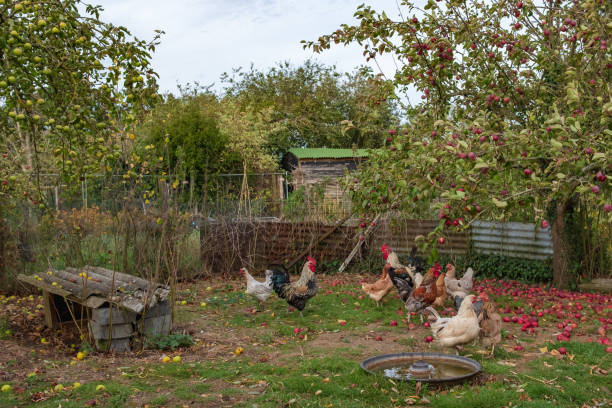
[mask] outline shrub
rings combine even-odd
[[[188,334],[178,333],[171,333],[173,334],[151,336],[146,338],[146,347],[151,349],[168,350],[174,350],[181,347],[188,347],[194,344],[194,341],[192,336]]]
[[[467,267],[471,267],[474,271],[477,278],[487,277],[520,280],[534,282],[548,282],[552,280],[552,264],[551,260],[542,261],[510,257],[498,255],[493,255],[479,254],[471,250],[468,254],[451,258],[446,255],[441,256],[440,260],[440,264],[452,263],[456,266],[458,273],[463,273]]]

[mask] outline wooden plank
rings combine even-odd
[[[589,283],[584,283],[579,285],[579,288],[584,291],[594,291],[612,293],[612,279],[595,279]]]
[[[339,268],[338,272],[341,273],[343,272],[356,254],[359,249],[363,244],[368,236],[374,229],[373,225],[375,225],[379,218],[380,218],[381,214],[377,214],[372,223],[367,229],[364,234],[364,239],[362,240],[360,239],[351,252]]]
[[[44,290],[43,291],[43,307],[44,311],[45,325],[49,328],[53,329],[54,327],[54,322],[55,320],[52,313],[51,306],[51,295],[48,291]]]

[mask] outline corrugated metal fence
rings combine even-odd
[[[499,222],[477,221],[471,225],[471,239],[473,248],[478,252],[486,254],[493,254],[511,257],[544,260],[553,256],[553,248],[550,227],[543,229],[534,224],[511,222]]]

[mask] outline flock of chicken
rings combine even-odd
[[[281,298],[286,300],[288,304],[298,309],[301,315],[307,301],[316,295],[318,289],[315,272],[316,262],[313,258],[309,257],[303,268],[299,279],[291,283],[289,274],[285,267],[279,266],[275,267],[271,270],[266,270],[264,283],[256,280],[251,276],[246,268],[241,268],[240,271],[246,281],[247,286],[246,293],[258,299],[261,305],[265,303],[273,291]]]
[[[386,263],[379,278],[373,283],[362,283],[362,290],[379,305],[381,300],[395,287],[408,312],[419,312],[423,322],[423,313],[428,313],[433,336],[443,347],[458,347],[480,337],[482,343],[487,346],[492,346],[491,353],[493,353],[495,345],[501,341],[501,318],[492,300],[475,300],[475,296],[471,294],[473,283],[473,271],[470,267],[461,278],[457,278],[454,266],[450,264],[446,265],[446,273],[442,273],[442,267],[437,263],[422,276],[424,270],[420,258],[416,257],[414,251],[410,256],[410,265],[401,264],[397,255],[386,245],[382,245],[381,250]],[[260,300],[260,304],[265,303],[273,291],[301,313],[308,300],[316,295],[318,289],[315,272],[316,261],[309,257],[297,281],[291,283],[288,271],[282,267],[276,267],[266,271],[265,282],[257,282],[244,267],[240,270],[246,281],[246,293]],[[443,307],[449,297],[457,314],[451,317],[441,317],[433,307]]]

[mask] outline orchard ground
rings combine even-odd
[[[420,323],[418,316],[408,316],[394,292],[389,293],[380,308],[360,291],[360,276],[346,275],[339,278],[319,276],[320,292],[306,307],[303,318],[295,311],[288,312],[287,303],[273,295],[263,311],[256,311],[256,302],[245,295],[243,281],[220,281],[181,285],[177,298],[175,332],[190,333],[196,342],[192,347],[170,351],[148,350],[131,354],[106,354],[89,351],[83,360],[76,359],[80,343],[73,329],[59,333],[44,329],[40,297],[3,297],[0,301],[1,330],[0,385],[8,385],[0,395],[0,406],[75,407],[220,407],[224,406],[291,407],[387,407],[413,405],[417,406],[524,407],[607,407],[612,401],[612,351],[608,335],[612,329],[612,295],[567,292],[509,281],[483,280],[475,283],[475,290],[494,299],[504,319],[502,343],[497,346],[493,358],[487,356],[488,350],[475,341],[460,353],[482,363],[484,372],[464,385],[435,387],[393,381],[363,373],[359,366],[360,360],[377,354],[416,351],[455,352],[424,340],[432,332]],[[164,356],[181,356],[180,361],[161,362]]]

